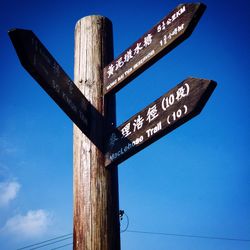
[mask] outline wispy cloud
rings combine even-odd
[[[5,206],[7,206],[10,202],[11,201],[16,198],[17,195],[20,189],[21,185],[16,181],[8,181],[4,182],[0,182],[0,207]]]
[[[40,210],[32,210],[28,211],[26,215],[23,215],[19,214],[7,220],[7,221],[3,229],[4,233],[11,234],[17,237],[28,238],[28,239],[35,238],[39,236],[42,236],[48,229],[49,225],[53,224],[52,223],[52,215],[48,212],[42,209],[38,209]]]
[[[0,137],[0,154],[3,155],[11,155],[17,152],[18,151],[15,145],[14,147],[13,144],[11,144],[7,139],[6,141],[5,137]]]
[[[8,179],[9,175],[10,177],[10,172],[8,167],[4,163],[0,162],[0,181],[1,179],[0,184],[2,181],[3,180]]]

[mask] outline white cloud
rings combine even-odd
[[[16,147],[14,146],[7,140],[3,137],[0,137],[0,154],[5,155],[10,155],[16,153],[18,151]]]
[[[10,201],[16,198],[17,194],[20,189],[21,186],[20,185],[17,181],[10,181],[8,182],[4,182],[0,183],[0,207],[8,205]]]
[[[38,209],[40,210],[32,210],[28,211],[26,215],[21,215],[19,214],[9,219],[6,223],[3,229],[6,233],[12,234],[18,237],[27,238],[34,238],[40,236],[45,233],[48,229],[49,225],[53,224],[52,223],[52,218],[51,214],[46,211],[42,209]]]

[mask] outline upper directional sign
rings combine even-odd
[[[191,35],[191,34],[199,20],[205,10],[206,6],[200,3],[189,3],[187,4],[182,4],[177,7],[168,15],[164,18],[132,45],[113,61],[104,68],[104,94],[116,92],[162,57]]]
[[[84,133],[89,137],[89,131],[90,123],[89,114],[92,109],[92,106],[60,66],[32,31],[20,29],[14,29],[8,32],[22,65],[59,106]]]
[[[107,139],[106,160],[106,166],[120,163],[126,159],[173,130],[200,113],[216,86],[215,82],[210,80],[194,78],[188,78],[179,84],[174,88],[128,120],[111,133]]]

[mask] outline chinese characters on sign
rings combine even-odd
[[[188,78],[127,121],[112,131],[107,136],[105,143],[105,165],[118,164],[189,120],[200,113],[216,86],[215,81],[195,78]],[[90,129],[91,123],[95,122],[99,126],[103,126],[105,119],[88,101],[32,31],[19,29],[15,29],[8,32],[21,62],[24,67],[50,96],[91,141],[103,151],[103,142],[98,138],[90,133]],[[110,93],[114,93],[120,89],[126,84],[183,41],[191,34],[203,13],[205,9],[205,5],[198,3],[191,3],[189,4],[182,4],[177,7],[116,59],[106,66],[103,71],[104,82],[103,91],[104,95]]]
[[[177,86],[140,112],[123,124],[119,126],[116,130],[112,132],[107,141],[106,166],[114,163],[116,164],[121,162],[150,144],[200,113],[206,102],[216,86],[215,82],[209,80],[193,78],[189,78],[178,85]]]
[[[148,35],[144,37],[143,42],[138,42],[133,50],[131,48],[127,51],[125,52],[124,56],[122,56],[117,60],[115,64],[113,64],[111,63],[108,67],[107,73],[107,77],[109,78],[114,75],[114,74],[118,69],[122,69],[123,66],[131,60],[134,56],[139,55],[139,54],[143,49],[148,47],[152,42],[152,36],[153,35],[149,34]]]
[[[116,92],[124,86],[130,81],[179,44],[187,38],[192,32],[203,13],[205,9],[205,5],[199,3],[195,4],[183,4],[174,9],[171,13],[162,20],[124,52],[108,65],[104,69],[104,94]]]

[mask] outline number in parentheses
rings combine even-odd
[[[169,114],[167,118],[167,122],[170,126],[171,123],[170,122],[170,115]]]
[[[184,114],[186,114],[188,110],[187,106],[185,104],[184,106],[184,110],[185,108]]]
[[[187,113],[188,109],[186,105],[183,106],[184,110],[184,114],[182,111],[182,109],[178,109],[175,113],[175,111],[171,114],[173,115],[167,115],[169,116],[167,118],[167,122],[170,126],[170,123],[171,125],[170,118],[172,116],[173,120],[174,121],[175,121],[180,118],[182,117],[182,115]]]

